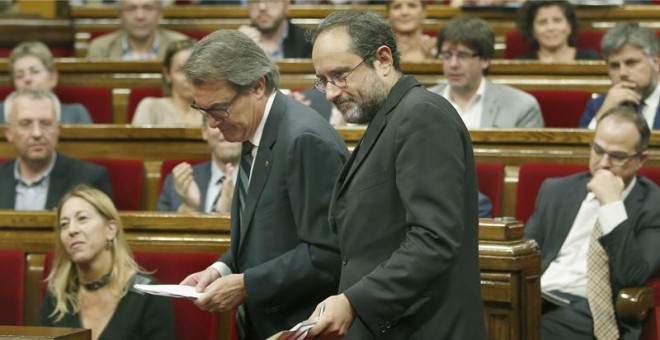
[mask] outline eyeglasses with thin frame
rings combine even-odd
[[[438,58],[444,61],[450,61],[454,56],[459,61],[465,61],[470,58],[473,58],[479,56],[479,53],[475,52],[473,53],[462,51],[457,52],[455,53],[447,51],[438,54]]]
[[[190,107],[198,112],[204,116],[208,120],[209,116],[216,120],[222,120],[228,118],[230,115],[229,109],[231,108],[235,101],[241,94],[239,91],[228,103],[224,105],[224,108],[220,107],[213,107],[217,105],[223,105],[221,104],[213,104],[212,107],[207,109],[197,106],[194,102],[190,104]]]
[[[628,154],[624,152],[607,151],[597,144],[598,143],[593,142],[591,144],[591,148],[599,161],[606,155],[607,155],[610,163],[615,166],[621,167],[627,164],[632,158],[637,157],[642,154],[639,152],[632,154]]]
[[[29,132],[33,130],[37,126],[42,131],[46,132],[50,132],[54,130],[57,126],[56,122],[52,120],[20,120],[13,124],[20,130],[23,132]]]
[[[314,84],[315,88],[322,93],[326,93],[327,84],[330,83],[341,90],[347,86],[347,80],[350,75],[360,66],[365,62],[365,59],[361,59],[363,60],[349,71],[341,75],[336,75],[328,79],[318,79]]]

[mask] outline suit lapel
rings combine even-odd
[[[59,198],[63,196],[69,186],[69,173],[67,170],[68,166],[65,164],[69,162],[63,155],[57,154],[56,160],[51,173],[49,181],[49,185],[46,202],[46,209],[49,210],[52,208],[57,206]]]
[[[392,89],[387,99],[383,105],[378,111],[373,119],[370,123],[363,137],[351,156],[340,176],[344,175],[346,168],[348,169],[339,192],[338,197],[342,194],[360,166],[373,147],[387,124],[388,116],[391,111],[395,108],[406,94],[414,87],[419,86],[419,84],[414,77],[408,76],[403,76]],[[400,114],[406,114],[405,112]]]
[[[495,93],[493,93],[494,89],[492,85],[488,80],[484,80],[486,84],[484,93],[482,113],[481,121],[479,125],[481,127],[496,127],[495,122],[496,117],[499,111],[499,107]]]
[[[13,170],[15,165],[16,160],[13,160],[4,165],[0,174],[4,178],[12,180],[0,181],[0,208],[7,209],[14,209],[15,205],[16,186],[16,182],[14,178]]]
[[[207,194],[211,178],[211,173],[212,159],[211,161],[204,163],[199,167],[199,171],[197,173],[193,171],[193,175],[194,179],[198,186],[200,190],[200,211],[203,212],[205,211]]]
[[[255,210],[268,179],[273,161],[273,156],[272,149],[276,141],[282,119],[286,112],[286,102],[287,98],[279,92],[277,92],[267,120],[264,127],[256,157],[254,161],[247,194],[246,195],[246,206],[244,210],[245,230],[240,236],[239,251],[240,252],[241,247],[251,225]]]

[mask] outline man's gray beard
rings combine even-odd
[[[386,100],[389,93],[384,88],[379,91],[372,97],[366,100],[360,100],[355,102],[355,106],[343,113],[344,119],[347,123],[356,124],[369,124]]]

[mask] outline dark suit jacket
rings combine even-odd
[[[334,190],[330,208],[330,226],[338,235],[343,264],[339,292],[346,295],[357,315],[346,338],[352,339],[386,338],[392,339],[486,339],[478,259],[478,239],[477,182],[471,141],[467,129],[454,109],[445,99],[423,88],[413,77],[404,76],[394,87],[365,132],[363,138],[342,171]]]
[[[580,120],[579,125],[580,128],[587,128],[594,117],[601,107],[606,97],[606,94],[602,94],[597,97],[590,99],[587,104],[583,115]],[[656,112],[654,121],[653,126],[648,126],[652,129],[660,129],[660,104]]]
[[[299,26],[292,24],[289,19],[288,24],[288,34],[286,40],[285,38],[283,43],[284,53],[284,58],[311,58],[312,48],[312,44],[306,40],[305,35],[305,29]]]
[[[340,136],[321,116],[304,105],[278,91],[266,122],[260,144],[253,166],[244,213],[246,232],[241,235],[238,218],[231,218],[231,249],[219,259],[231,268],[233,273],[243,273],[248,298],[245,305],[251,325],[250,338],[264,339],[309,317],[317,304],[329,295],[336,294],[339,276],[340,260],[336,239],[329,229],[327,215],[333,184],[348,155],[347,148]],[[231,216],[238,216],[238,195],[234,194]]]
[[[51,175],[48,191],[45,210],[49,210],[57,207],[60,199],[65,193],[78,184],[86,184],[101,190],[107,194],[112,198],[112,191],[107,169],[104,167],[75,159],[67,157],[58,153]],[[12,160],[0,165],[0,209],[14,209],[15,205],[15,188],[16,184],[13,172],[15,160]]]
[[[164,211],[176,212],[178,208],[182,203],[181,197],[177,194],[174,185],[173,175],[170,172],[167,176],[160,193],[157,206],[157,210]],[[197,164],[192,167],[193,173],[193,179],[200,189],[201,201],[198,211],[203,212],[206,204],[206,199],[209,182],[211,178],[211,161],[201,163]]]
[[[660,266],[660,203],[660,189],[650,180],[638,176],[636,184],[624,202],[628,218],[600,240],[609,257],[612,288],[615,300],[620,288],[643,285]],[[552,178],[544,181],[539,192],[534,213],[529,220],[525,229],[525,236],[535,240],[541,248],[542,273],[546,270],[557,255],[568,234],[587,192],[586,185],[592,177],[588,172],[561,178]],[[640,325],[627,324],[619,320],[620,327],[626,332]]]

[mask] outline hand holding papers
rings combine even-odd
[[[171,297],[182,298],[192,298],[196,299],[203,294],[195,291],[195,287],[191,286],[181,285],[155,285],[135,284],[134,288],[139,291],[154,295],[159,295]]]
[[[324,306],[322,303],[318,318],[305,320],[299,323],[289,330],[287,331],[281,331],[265,340],[301,340],[306,338],[310,329],[313,327],[323,314],[324,310]]]

